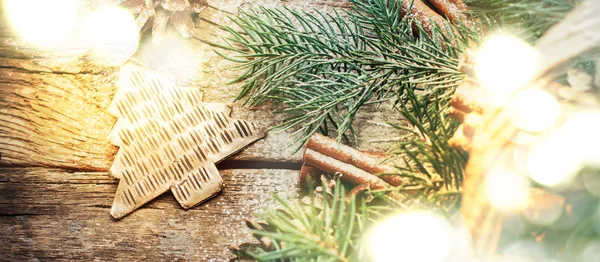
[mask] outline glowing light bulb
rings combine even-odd
[[[580,112],[571,116],[560,129],[561,135],[568,140],[567,146],[571,146],[571,152],[580,159],[581,159],[582,163],[593,167],[600,168],[600,154],[598,150],[600,147],[600,112]]]
[[[551,135],[544,141],[537,145],[529,154],[527,161],[527,168],[531,178],[538,183],[548,186],[555,186],[569,182],[577,173],[582,167],[582,160],[578,155],[574,153],[574,149],[571,144],[570,138],[563,135],[564,134],[557,133]]]
[[[508,109],[511,116],[511,120],[519,129],[530,132],[540,132],[545,130],[554,124],[559,114],[560,108],[554,97],[546,92],[539,90],[530,89],[519,92],[516,96],[509,104]]]
[[[105,7],[91,13],[84,24],[84,30],[87,41],[91,46],[98,63],[117,66],[122,64],[128,60],[137,50],[139,43],[139,31],[136,23],[132,15],[125,10],[115,7]]]
[[[508,211],[520,209],[526,205],[528,201],[528,197],[530,186],[529,179],[525,176],[510,170],[500,169],[494,169],[487,173],[486,191],[490,200],[490,203],[495,207],[501,210]]]
[[[505,99],[509,94],[528,82],[534,77],[538,70],[539,66],[539,53],[531,46],[523,41],[511,36],[502,34],[493,36],[484,42],[476,57],[476,74],[482,85],[500,100]]]
[[[41,47],[53,47],[59,44],[68,38],[70,34],[75,28],[77,17],[77,5],[76,0],[6,0],[4,7],[7,13],[9,20],[14,28],[24,40]]]
[[[390,218],[375,227],[370,234],[368,239],[370,248],[374,261],[378,262],[397,261],[400,253],[403,261],[426,261],[430,262],[441,261],[446,261],[450,255],[452,249],[452,245],[455,241],[454,231],[445,221],[426,213],[418,212],[420,213],[403,213]],[[436,247],[435,252],[431,252],[432,245]]]

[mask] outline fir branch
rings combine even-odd
[[[460,195],[455,192],[446,192],[405,196],[413,202],[408,206],[401,202],[388,198],[384,191],[378,192],[373,192],[373,199],[367,204],[365,198],[355,197],[346,198],[346,186],[338,180],[332,191],[324,190],[318,194],[309,192],[310,202],[289,201],[276,197],[283,208],[264,214],[264,220],[270,227],[252,231],[259,238],[266,237],[270,239],[269,246],[263,246],[254,252],[247,248],[245,254],[251,258],[260,261],[367,261],[364,238],[367,231],[382,220],[402,210],[427,210],[449,218],[456,217],[459,209]],[[323,182],[323,188],[328,186]]]
[[[277,198],[284,208],[266,215],[266,222],[275,227],[275,230],[256,230],[252,233],[258,236],[269,237],[274,243],[273,248],[257,253],[250,253],[250,256],[259,261],[268,261],[292,259],[297,259],[317,261],[348,261],[352,254],[357,248],[355,240],[360,232],[356,226],[365,221],[364,202],[352,198],[347,202],[345,196],[345,188],[339,182],[331,195],[324,190],[320,196],[322,201],[317,201],[313,193],[310,205],[305,205],[295,202],[290,202]]]
[[[398,75],[400,87],[398,94],[399,113],[404,116],[413,131],[403,138],[389,151],[406,164],[398,168],[401,173],[417,173],[424,174],[432,180],[439,176],[447,187],[460,188],[464,166],[467,159],[466,154],[449,146],[448,141],[458,127],[458,123],[448,118],[446,113],[450,98],[463,76],[457,69],[460,55],[470,39],[476,40],[478,33],[462,25],[456,25],[457,31],[463,35],[449,33],[442,35],[443,42],[438,41],[436,35],[430,36],[420,31],[418,39],[409,28],[401,29],[397,25],[403,23],[411,24],[409,20],[399,15],[397,1],[374,0],[356,4],[357,13],[354,17],[359,20],[368,28],[367,32],[377,32],[376,34],[381,41],[377,47],[381,53],[402,64],[393,67],[404,69],[403,74]],[[455,32],[447,28],[444,32]]]
[[[419,97],[409,89],[406,100],[415,101],[411,104],[403,103],[399,110],[415,131],[409,133],[403,137],[390,149],[390,153],[396,157],[402,159],[403,166],[396,167],[402,173],[417,173],[424,174],[431,180],[435,182],[439,176],[447,188],[461,188],[463,169],[468,158],[466,153],[451,147],[448,142],[458,127],[458,123],[449,117],[445,111],[449,106],[449,98],[439,90],[428,96]],[[390,125],[401,130],[397,125]]]
[[[231,59],[240,62],[239,66],[247,71],[233,82],[244,82],[239,99],[246,97],[247,104],[254,105],[270,100],[278,101],[285,108],[279,113],[285,113],[288,117],[278,128],[282,130],[295,129],[302,143],[316,131],[326,132],[336,130],[340,139],[354,134],[351,121],[365,104],[401,97],[407,87],[425,89],[434,84],[439,88],[453,89],[462,76],[456,69],[458,62],[457,58],[467,41],[467,36],[442,35],[438,27],[432,37],[421,32],[422,37],[417,37],[412,28],[413,22],[387,10],[389,6],[399,7],[402,0],[375,0],[364,2],[356,0],[351,2],[358,8],[345,13],[350,19],[343,18],[339,13],[325,14],[317,11],[316,15],[300,11],[261,9],[257,11],[242,11],[234,21],[241,28],[241,34],[229,27],[232,36],[229,41],[239,55]]]

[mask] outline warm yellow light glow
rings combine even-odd
[[[77,5],[76,0],[6,0],[4,8],[13,27],[23,39],[41,47],[53,47],[67,39],[75,27],[77,18]]]
[[[494,169],[487,173],[486,190],[491,204],[498,209],[506,211],[515,210],[522,208],[527,204],[530,186],[529,180],[526,175],[522,175],[514,171],[502,169]]]
[[[560,131],[559,133],[551,134],[546,140],[535,146],[529,154],[527,161],[527,167],[530,177],[537,182],[543,185],[550,186],[554,186],[569,182],[580,169],[581,171],[582,163],[580,157],[575,153],[570,140],[576,137],[566,137]]]
[[[595,167],[600,168],[600,112],[582,112],[571,115],[569,118],[561,128],[559,133],[568,140],[568,145],[572,153],[580,159],[583,164]]]
[[[127,61],[137,50],[139,42],[139,33],[137,25],[131,14],[121,8],[113,7],[105,7],[91,13],[87,19],[84,26],[84,31],[87,41],[92,47],[95,57],[100,64],[113,65],[120,65]]]
[[[528,89],[520,92],[510,102],[508,106],[511,117],[511,120],[519,129],[530,132],[540,132],[545,130],[554,124],[558,116],[560,108],[554,97],[546,92],[539,90]]]
[[[483,87],[487,89],[500,100],[504,99],[512,92],[516,90],[532,79],[538,70],[539,56],[538,52],[531,46],[523,41],[511,36],[502,34],[493,36],[484,42],[476,58],[476,73]]]
[[[426,261],[431,262],[442,261],[446,261],[450,255],[452,249],[452,245],[456,239],[454,230],[445,221],[426,213],[417,212],[400,214],[390,218],[375,227],[369,235],[368,242],[374,261],[378,262],[397,261],[400,256],[403,261]],[[435,247],[435,252],[430,251],[432,247]]]

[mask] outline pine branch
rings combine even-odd
[[[399,3],[394,1],[376,0],[365,3],[357,3],[355,8],[360,15],[353,16],[358,20],[364,21],[368,32],[377,32],[375,36],[386,36],[377,38],[380,43],[378,47],[381,53],[391,57],[403,64],[395,67],[404,68],[404,75],[400,75],[400,91],[398,95],[399,113],[403,115],[412,129],[417,131],[402,138],[389,152],[402,159],[405,165],[398,168],[401,173],[419,173],[427,175],[432,180],[439,175],[447,187],[461,188],[463,168],[467,159],[465,153],[454,149],[448,145],[448,141],[458,126],[456,122],[448,118],[446,112],[449,105],[450,97],[463,76],[457,69],[460,55],[471,38],[476,41],[478,33],[462,25],[455,25],[456,31],[461,32],[461,35],[447,33],[440,35],[444,41],[439,43],[437,35],[430,36],[421,32],[417,39],[411,30],[403,30],[396,25],[403,22],[410,24],[409,20],[399,15],[398,8]],[[449,28],[442,32],[455,32]]]
[[[361,199],[343,200],[345,190],[339,182],[332,197],[323,192],[324,203],[320,208],[314,200],[307,205],[282,201],[283,209],[267,215],[266,220],[273,228],[253,231],[257,235],[274,239],[272,247],[252,254],[254,258],[263,261],[282,260],[345,261],[350,260],[363,261],[359,240],[369,227],[390,213],[405,209],[418,209],[437,210],[451,219],[457,219],[461,198],[460,187],[466,154],[450,147],[448,143],[458,124],[446,116],[450,96],[463,77],[457,70],[459,57],[469,43],[477,43],[481,34],[462,25],[443,25],[430,36],[421,28],[412,27],[413,21],[400,15],[401,0],[353,0],[354,8],[341,15],[310,14],[299,11],[262,9],[257,12],[244,12],[234,20],[241,27],[241,33],[231,29],[231,49],[238,52],[238,57],[231,57],[247,72],[235,81],[245,84],[240,97],[253,105],[270,100],[279,102],[288,117],[279,129],[296,129],[301,141],[318,131],[337,130],[340,137],[353,132],[351,124],[355,114],[366,104],[394,99],[398,107],[398,112],[408,121],[405,125],[390,125],[408,133],[389,151],[406,164],[398,168],[398,175],[409,179],[408,185],[420,184],[424,190],[407,196],[402,201],[387,198],[385,192],[373,192],[374,200],[368,204]],[[532,42],[566,14],[578,0],[472,0],[468,3],[474,8],[474,21],[486,21],[486,30],[509,26]],[[574,242],[580,247],[591,238],[597,240],[599,235],[588,229],[593,225],[587,220],[580,223],[576,230],[560,230],[553,226],[528,228],[526,232],[536,231],[541,232],[537,237],[571,257],[581,253],[581,248],[574,249]],[[597,206],[598,198],[589,194],[579,198],[587,200],[583,207]],[[563,214],[557,224],[562,220],[573,219]],[[592,217],[591,213],[585,213],[586,220]],[[394,190],[405,194],[400,186]],[[437,184],[441,179],[447,188]]]
[[[259,238],[268,238],[269,246],[261,246],[256,253],[247,248],[246,255],[258,261],[287,261],[291,260],[312,261],[368,261],[364,244],[361,240],[369,229],[380,221],[401,210],[428,210],[449,218],[456,217],[459,209],[460,195],[453,192],[437,192],[429,194],[405,196],[412,203],[402,202],[388,198],[384,191],[380,192],[373,192],[373,197],[367,205],[366,198],[353,196],[347,199],[345,185],[338,180],[331,191],[323,190],[319,194],[310,192],[310,202],[288,201],[276,197],[282,208],[270,213],[265,214],[265,222],[270,226],[257,230],[253,230],[253,234]],[[322,187],[327,188],[327,184],[323,182]]]
[[[303,142],[315,132],[320,131],[326,133],[331,130],[337,131],[339,138],[347,138],[354,133],[352,122],[355,116],[365,104],[401,97],[406,88],[414,88],[413,83],[419,83],[419,88],[423,89],[429,84],[437,84],[439,88],[454,88],[461,75],[456,69],[458,62],[457,57],[467,41],[467,37],[458,37],[454,35],[442,35],[439,28],[435,28],[433,37],[421,32],[418,38],[412,28],[413,22],[387,11],[388,6],[400,6],[401,0],[377,0],[365,2],[356,0],[352,3],[358,8],[344,13],[351,18],[347,20],[337,13],[325,14],[319,12],[315,15],[287,9],[283,11],[261,8],[259,12],[242,10],[234,22],[241,28],[241,34],[229,27],[232,36],[229,41],[239,55],[230,59],[240,62],[239,66],[247,71],[233,82],[244,82],[239,99],[244,98],[249,105],[256,105],[269,100],[279,102],[285,108],[279,113],[284,113],[289,117],[277,128],[281,130],[296,129],[295,134],[299,134],[298,142]]]
[[[429,96],[419,97],[413,92],[409,91],[406,98],[410,101],[416,101],[411,104],[403,103],[399,110],[407,121],[415,130],[400,138],[398,142],[389,150],[392,155],[403,160],[404,165],[396,168],[402,173],[417,173],[424,174],[434,182],[440,177],[446,187],[459,189],[462,183],[464,167],[468,158],[466,153],[451,147],[448,142],[458,127],[458,123],[449,117],[445,110],[449,105],[449,99],[439,91]],[[396,125],[390,125],[401,130],[403,129]]]
[[[345,187],[341,185],[336,187],[331,195],[324,190],[320,196],[322,201],[317,201],[313,194],[309,205],[290,202],[277,198],[284,208],[266,215],[266,222],[275,228],[274,230],[256,230],[252,233],[258,236],[267,237],[272,240],[273,246],[270,250],[264,250],[258,253],[249,253],[253,258],[260,261],[270,261],[292,259],[323,261],[348,261],[356,249],[356,244],[353,240],[359,237],[355,234],[360,233],[359,225],[364,223],[367,214],[364,210],[365,206],[363,201],[352,198],[347,202],[345,196]]]

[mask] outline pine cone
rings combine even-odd
[[[195,13],[199,13],[207,7],[207,0],[126,0],[121,2],[121,7],[125,8],[135,15],[137,15],[136,20],[138,26],[142,32],[152,27],[153,42],[155,45],[161,42],[169,23],[184,37],[188,38],[193,35],[192,31],[194,26],[192,16]]]

